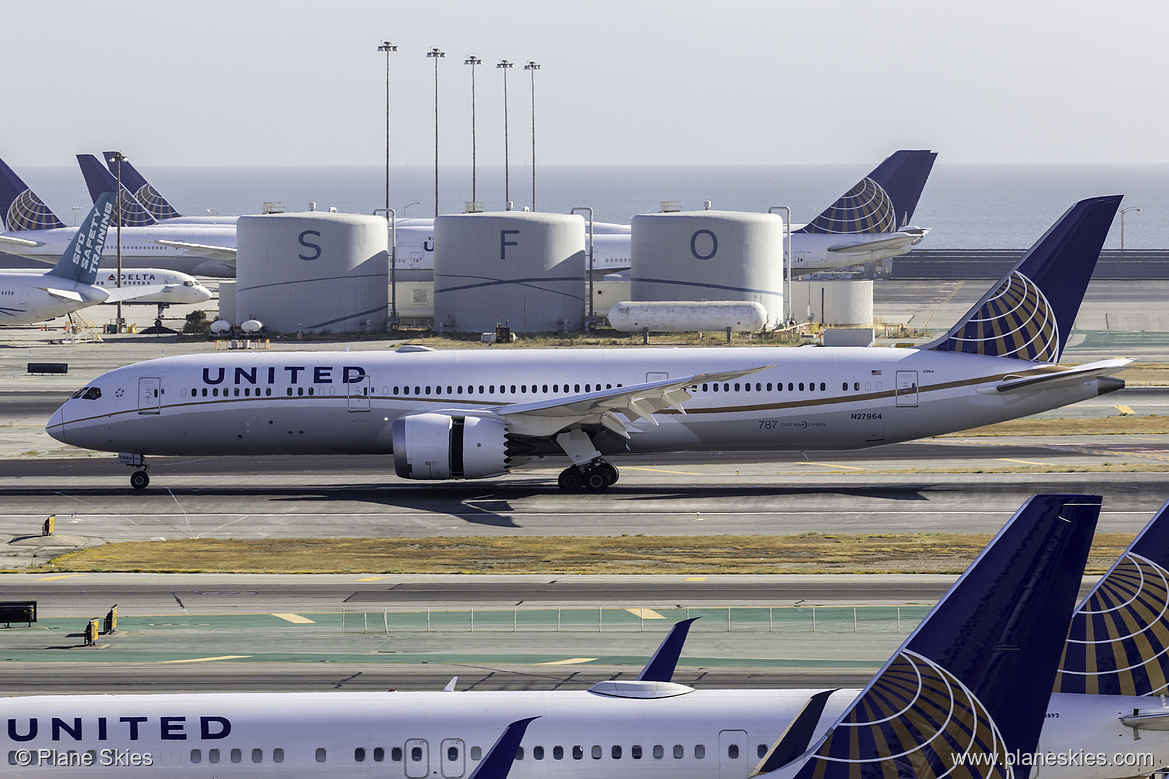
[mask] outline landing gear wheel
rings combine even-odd
[[[584,476],[584,484],[586,489],[590,491],[600,492],[608,488],[612,482],[611,476],[608,470],[602,465],[594,468],[587,471]]]
[[[583,485],[583,480],[580,472],[575,466],[571,466],[561,472],[558,478],[558,485],[561,490],[567,492],[574,492],[580,490]]]
[[[608,462],[603,462],[598,467],[604,470],[608,473],[610,485],[615,484],[619,479],[620,475],[618,469]]]
[[[130,478],[130,483],[134,490],[143,490],[149,485],[149,477],[146,471],[140,470],[133,473]]]

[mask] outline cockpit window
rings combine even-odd
[[[87,400],[95,400],[101,398],[101,392],[99,388],[95,387],[92,387],[87,389],[81,397]]]
[[[71,399],[76,399],[82,396],[89,388],[87,387],[83,387],[74,393],[71,397]]]

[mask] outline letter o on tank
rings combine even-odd
[[[710,230],[705,228],[696,231],[692,236],[690,243],[691,254],[697,259],[703,261],[712,259],[716,254],[718,250],[718,240],[716,235]]]

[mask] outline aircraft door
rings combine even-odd
[[[441,774],[447,779],[458,779],[464,775],[465,766],[464,753],[464,742],[460,739],[444,739],[441,744]]]
[[[365,376],[359,381],[348,384],[348,412],[366,412],[370,411],[370,397],[372,393],[371,380],[369,376]]]
[[[896,406],[915,407],[918,405],[918,371],[896,371]]]
[[[429,774],[429,766],[428,743],[423,739],[410,739],[405,742],[405,776],[411,779],[425,779]]]
[[[747,737],[747,732],[743,730],[722,730],[719,734],[719,779],[741,779],[747,775],[753,766],[748,750]]]
[[[160,396],[161,392],[160,383],[160,378],[154,377],[142,377],[139,381],[139,414],[160,414]]]
[[[669,378],[669,374],[665,372],[650,372],[646,374],[646,381],[647,383],[664,380]]]

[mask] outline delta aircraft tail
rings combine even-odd
[[[157,221],[133,195],[124,182],[118,191],[118,182],[114,175],[104,168],[93,154],[78,154],[77,158],[91,196],[95,202],[102,193],[120,191],[121,227],[142,227],[156,225]]]
[[[1165,503],[1087,596],[1074,614],[1054,688],[1055,692],[1112,695],[1153,695],[1169,693],[1169,503]]]
[[[873,775],[911,779],[1010,777],[1028,779],[1029,765],[1009,766],[1009,755],[1035,752],[1065,636],[1100,509],[1101,497],[1082,495],[1038,495],[1027,501],[825,734],[815,728],[819,716],[798,716],[752,775],[771,773],[801,779],[859,779]],[[828,694],[821,693],[806,704],[822,710]]]
[[[73,237],[67,249],[58,262],[46,275],[58,277],[88,285],[93,285],[97,277],[104,246],[114,209],[114,196],[112,192],[100,194],[92,209]]]
[[[122,182],[130,191],[139,202],[156,220],[162,221],[183,216],[135,169],[131,163],[123,158],[120,164]],[[116,174],[118,166],[117,157],[120,152],[112,151],[103,152],[103,157],[111,174]]]
[[[936,152],[925,150],[899,150],[887,158],[875,169],[808,224],[793,232],[804,233],[854,234],[861,233],[892,233],[911,223],[912,217],[935,160]]]
[[[62,228],[66,226],[52,211],[25,183],[7,164],[0,160],[0,218],[3,222],[3,230],[11,232]]]
[[[926,345],[926,349],[1009,357],[1038,362],[1057,362],[1062,354],[1104,242],[1122,198],[1117,195],[1083,200],[1070,207],[1008,273],[970,309],[946,335]]]

